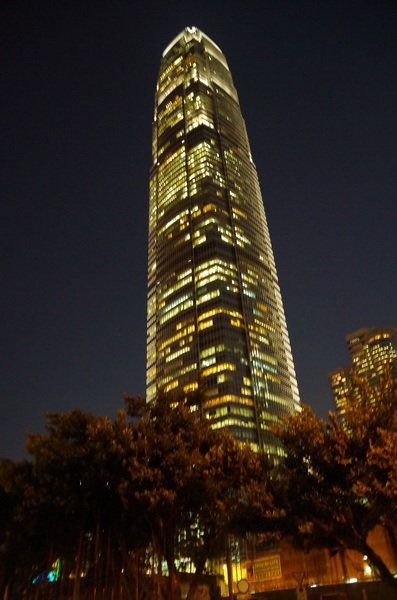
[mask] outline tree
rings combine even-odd
[[[22,509],[24,493],[27,487],[32,482],[32,473],[31,464],[26,461],[16,462],[9,459],[1,459],[0,464],[0,598],[10,598],[18,594],[17,581],[14,577],[15,572],[19,571],[22,579],[28,580],[34,575],[32,566],[40,555],[38,548],[25,542],[30,537],[35,528],[34,520]]]
[[[47,433],[27,436],[27,448],[33,459],[34,484],[24,493],[29,499],[29,509],[39,515],[45,514],[44,531],[48,531],[48,551],[52,558],[59,556],[63,559],[61,574],[67,583],[73,574],[73,600],[80,598],[80,575],[84,572],[83,586],[90,589],[93,597],[97,600],[111,596],[118,599],[122,587],[131,600],[134,596],[133,588],[137,589],[137,574],[131,559],[136,549],[147,543],[147,534],[143,528],[144,517],[136,503],[131,503],[126,511],[121,492],[129,477],[128,462],[136,450],[133,429],[126,416],[125,411],[119,411],[113,423],[108,417],[96,417],[76,409],[63,414],[47,413]]]
[[[87,593],[95,600],[127,598],[131,600],[180,598],[179,573],[181,558],[194,562],[197,582],[203,573],[208,558],[225,556],[228,533],[241,533],[253,525],[252,514],[262,514],[267,505],[264,493],[267,471],[263,456],[242,445],[226,432],[214,430],[199,409],[202,399],[199,391],[189,398],[161,395],[155,402],[148,404],[141,398],[126,398],[127,410],[120,410],[113,422],[107,417],[96,417],[76,409],[63,414],[48,412],[45,434],[28,434],[26,442],[30,460],[22,463],[3,461],[0,465],[1,534],[0,581],[4,597],[18,574],[19,588],[14,597],[79,600]],[[58,557],[61,566],[59,583],[49,585],[45,577]],[[42,583],[30,584],[37,575],[41,575]],[[163,563],[169,577],[164,577]]]
[[[249,521],[248,515],[257,509],[254,505],[254,498],[261,497],[261,511],[264,505],[264,481],[267,475],[263,455],[254,452],[248,445],[243,446],[226,432],[213,429],[209,420],[202,418],[200,410],[191,407],[199,407],[202,401],[196,392],[194,398],[175,397],[160,395],[156,401],[147,405],[127,398],[128,412],[136,418],[142,416],[133,426],[136,454],[131,456],[130,475],[123,493],[125,503],[138,502],[149,526],[152,538],[151,546],[157,558],[158,565],[165,561],[168,567],[168,590],[165,594],[167,598],[179,597],[179,574],[175,559],[182,557],[193,560],[196,568],[196,581],[201,577],[208,558],[225,555],[227,534],[245,532],[243,525]],[[158,579],[162,580],[161,568]]]
[[[273,430],[283,442],[286,456],[281,468],[278,486],[279,501],[287,516],[284,525],[297,544],[308,547],[313,546],[335,549],[353,548],[365,555],[380,578],[397,590],[397,581],[376,551],[368,544],[368,533],[378,525],[396,526],[397,503],[397,382],[388,371],[375,387],[370,387],[367,381],[358,378],[354,379],[354,388],[342,422],[330,412],[328,422],[318,419],[311,408],[303,406],[302,411],[286,418],[282,426],[274,426]]]

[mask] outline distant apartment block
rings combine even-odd
[[[329,373],[329,378],[331,389],[337,412],[342,418],[345,411],[346,403],[354,395],[352,381],[353,374],[367,379],[372,387],[379,381],[387,366],[391,366],[393,375],[397,377],[397,328],[393,327],[377,328],[372,327],[360,329],[346,336],[347,344],[351,359],[351,364],[337,369]]]

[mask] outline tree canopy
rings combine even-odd
[[[375,388],[356,378],[352,397],[341,420],[331,413],[328,421],[319,419],[308,406],[272,428],[284,444],[285,456],[279,465],[269,464],[264,454],[241,444],[225,431],[215,430],[200,413],[201,389],[192,397],[162,395],[149,405],[141,398],[126,397],[126,408],[119,411],[113,421],[108,417],[96,417],[76,409],[63,414],[46,413],[46,433],[27,435],[26,445],[30,459],[19,462],[0,460],[0,597],[6,599],[81,600],[88,591],[95,600],[165,600],[180,599],[180,573],[192,566],[196,578],[191,585],[197,585],[211,558],[225,558],[229,535],[264,534],[273,538],[288,537],[303,548],[326,547],[334,551],[353,548],[366,556],[379,576],[396,589],[397,580],[368,540],[368,535],[378,524],[395,533],[397,508],[397,382],[388,372]]]
[[[107,417],[96,417],[76,409],[64,414],[46,413],[47,425],[45,434],[28,434],[26,444],[31,459],[21,464],[3,460],[0,471],[0,492],[3,502],[0,516],[5,526],[0,555],[3,595],[9,592],[12,583],[14,597],[31,594],[35,597],[42,578],[48,594],[45,578],[56,560],[60,558],[60,579],[52,586],[54,598],[80,598],[81,588],[95,590],[96,600],[109,597],[120,598],[176,598],[180,597],[179,572],[187,561],[194,563],[197,578],[203,573],[208,558],[225,555],[226,549],[222,543],[230,532],[243,532],[242,523],[260,490],[265,489],[267,467],[261,456],[239,443],[226,432],[213,430],[208,420],[199,418],[199,412],[192,410],[192,400],[162,396],[150,405],[142,399],[126,398],[127,409],[119,411],[113,422]],[[33,549],[21,562],[13,549],[16,541],[23,538],[25,549]]]
[[[278,493],[280,503],[288,516],[284,526],[297,544],[305,547],[316,546],[337,549],[349,548],[357,550],[366,556],[379,576],[393,586],[397,588],[397,581],[379,555],[368,543],[368,534],[378,525],[386,526],[392,535],[396,524],[397,501],[397,382],[388,371],[373,389],[366,380],[355,377],[353,391],[342,420],[331,412],[327,422],[317,418],[310,406],[303,406],[302,411],[286,418],[283,425],[274,426],[273,430],[281,439],[284,445],[286,457],[280,470]]]

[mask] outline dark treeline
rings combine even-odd
[[[163,396],[148,406],[143,399],[126,398],[126,409],[119,411],[115,419],[96,417],[76,409],[65,414],[47,413],[46,434],[28,434],[25,445],[30,459],[18,462],[3,458],[0,464],[0,597],[4,600],[174,600],[181,599],[180,574],[191,572],[189,599],[193,596],[204,575],[210,574],[212,561],[226,559],[230,536],[267,539],[287,537],[300,548],[326,547],[338,552],[350,547],[366,555],[377,575],[396,590],[397,580],[366,538],[376,525],[387,527],[392,536],[396,526],[397,500],[397,381],[387,375],[373,391],[365,381],[356,380],[357,394],[342,424],[331,414],[328,422],[318,419],[308,406],[272,429],[282,439],[286,454],[278,465],[271,465],[263,454],[239,443],[226,432],[214,430],[208,420],[201,420],[191,404],[201,402],[200,394],[188,399]]]

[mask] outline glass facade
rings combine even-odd
[[[355,395],[357,391],[353,385],[352,379],[353,373],[362,378],[366,378],[371,386],[376,385],[387,367],[391,367],[393,377],[397,377],[397,329],[393,327],[385,328],[363,328],[345,336],[351,358],[351,365],[342,367],[329,373],[329,379],[333,398],[338,415],[343,419],[346,409],[346,405]]]
[[[152,400],[160,390],[190,391],[196,389],[199,371],[206,386],[206,400],[203,411],[217,429],[227,427],[239,440],[248,442],[274,456],[280,455],[281,449],[269,431],[269,424],[299,407],[299,399],[288,334],[273,255],[256,169],[252,159],[246,130],[232,78],[223,53],[207,36],[195,28],[187,28],[164,50],[157,84],[153,128],[153,159],[150,176],[147,343],[147,401]]]

